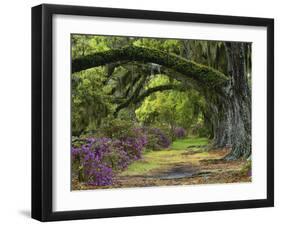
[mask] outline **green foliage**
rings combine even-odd
[[[156,49],[167,52],[174,53],[180,55],[181,49],[181,40],[165,39],[161,39],[145,38],[141,38],[134,41],[133,45],[140,47],[146,47]]]
[[[103,83],[103,70],[100,68],[94,68],[74,74],[72,76],[72,129],[73,135],[79,135],[83,131],[90,130],[94,130],[98,128],[104,118],[109,114],[112,107],[109,103],[110,99],[104,92]]]
[[[107,119],[101,126],[97,135],[101,137],[108,137],[114,139],[118,139],[126,137],[130,137],[134,136],[135,132],[134,130],[133,132],[133,125],[131,121],[111,118],[107,118]]]
[[[193,78],[210,86],[217,82],[225,82],[225,77],[220,71],[227,73],[224,43],[222,42],[145,38],[85,35],[75,34],[71,36],[73,65],[72,69],[76,72],[80,68],[84,68],[91,64],[94,68],[72,74],[72,129],[73,135],[80,135],[84,133],[111,133],[104,128],[117,127],[114,117],[124,121],[163,128],[167,135],[173,139],[172,132],[176,125],[185,128],[188,134],[198,134],[204,136],[209,136],[211,128],[205,116],[210,114],[208,104],[203,95],[207,95],[201,90],[197,90],[195,85],[193,89],[179,90],[173,89],[152,92],[145,98],[135,102],[146,90],[163,85],[181,85],[185,87],[181,80],[177,80],[173,70],[179,72],[186,73]],[[161,63],[172,69],[166,74],[167,70],[160,68]],[[244,55],[250,59],[250,47]],[[246,68],[250,68],[251,61],[247,61]],[[211,69],[203,65],[210,66],[218,70]],[[191,84],[195,81],[186,79]],[[208,102],[212,95],[208,95]],[[108,64],[103,62],[115,62]],[[103,65],[96,68],[95,65]],[[116,109],[118,110],[115,116]]]
[[[200,125],[203,124],[202,114],[200,113],[204,109],[206,104],[204,98],[201,97],[197,91],[191,90],[183,92],[172,90],[170,91],[156,92],[145,99],[141,105],[136,111],[137,119],[145,125],[154,124],[158,126],[166,126],[172,134],[172,130],[177,126],[183,127],[190,133],[197,133],[196,128],[200,128]],[[169,78],[163,75],[157,75],[152,79],[148,85],[148,89],[149,88],[165,84],[170,83]]]
[[[77,58],[83,56],[97,52],[99,52],[121,47],[129,44],[133,40],[132,38],[124,37],[97,36],[91,35],[86,35],[74,34],[71,36],[72,50],[72,56],[73,58]]]

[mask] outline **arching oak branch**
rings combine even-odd
[[[111,63],[122,61],[136,61],[142,63],[153,63],[161,65],[171,69],[188,77],[192,78],[197,81],[203,83],[208,86],[217,86],[225,83],[228,79],[224,74],[210,67],[193,62],[185,59],[176,55],[154,49],[141,47],[132,46],[128,46],[123,48],[110,50],[102,52],[99,52],[76,59],[72,60],[72,73],[76,72],[90,68],[105,65]]]
[[[131,104],[135,104],[139,103],[144,100],[144,99],[150,95],[155,92],[169,90],[173,90],[184,91],[191,87],[186,85],[186,86],[175,84],[168,84],[166,85],[161,85],[154,87],[150,88],[146,90],[141,94],[135,93],[128,99],[118,106],[115,111],[114,114],[116,116],[118,112],[122,109],[127,107]]]

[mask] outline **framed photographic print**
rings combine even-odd
[[[135,10],[42,4],[32,8],[32,217],[41,221],[47,221],[126,216],[263,207],[274,206],[274,19]]]

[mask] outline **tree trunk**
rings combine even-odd
[[[222,147],[231,146],[231,153],[224,158],[227,160],[234,160],[240,158],[248,158],[251,154],[251,92],[249,87],[250,85],[248,79],[246,68],[246,63],[245,50],[247,43],[229,43],[225,43],[228,61],[228,73],[230,77],[229,83],[225,88],[226,97],[224,102],[218,109],[219,113],[218,122],[216,123],[215,140],[215,145],[218,147]]]

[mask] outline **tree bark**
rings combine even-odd
[[[251,95],[250,86],[247,75],[246,66],[245,50],[247,43],[232,43],[228,42],[225,43],[228,61],[228,72],[230,79],[227,85],[224,89],[227,97],[222,105],[218,107],[219,115],[216,125],[215,138],[215,145],[218,147],[223,147],[230,146],[231,150],[230,154],[225,157],[226,160],[234,160],[240,158],[248,158],[251,154]]]

